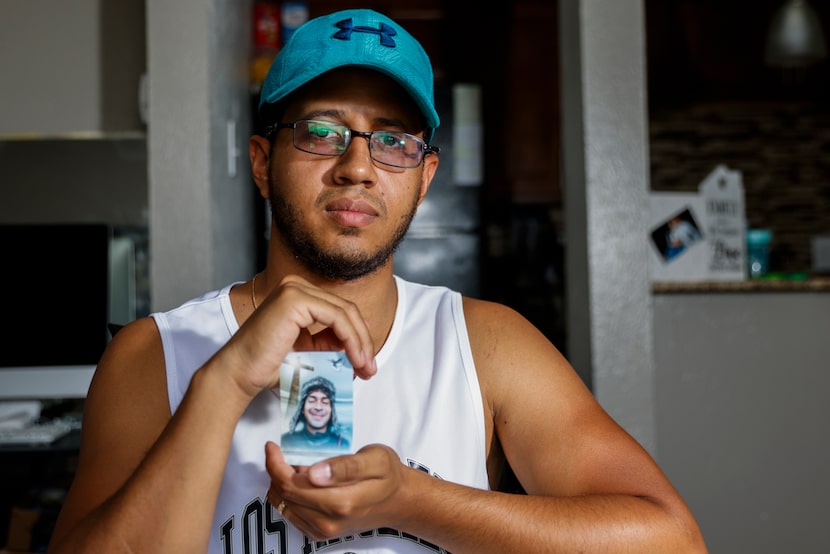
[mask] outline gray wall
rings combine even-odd
[[[139,126],[137,80],[144,67],[144,0],[75,0],[71,2],[56,2],[52,0],[0,0],[0,75],[2,79],[0,110],[0,134],[25,132],[54,133],[134,130]]]
[[[230,0],[147,0],[147,25],[149,100],[149,190],[152,305],[154,309],[168,309],[199,293],[220,287],[234,280],[245,280],[254,273],[254,191],[247,160],[247,140],[250,130],[247,62],[250,37],[250,2],[234,2]]]
[[[695,512],[712,553],[830,553],[830,535],[826,531],[830,493],[830,446],[828,438],[830,375],[830,292],[826,292],[659,294],[654,297],[654,338],[657,373],[657,431],[660,463]]]
[[[644,14],[642,0],[618,0],[610,3],[597,0],[560,0],[563,187],[566,253],[566,304],[569,359],[608,412],[654,454],[658,448],[654,434],[654,370],[651,353],[651,322],[645,223],[648,187],[648,159],[644,33]]]

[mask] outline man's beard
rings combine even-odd
[[[329,427],[331,420],[329,419],[321,425],[317,425],[313,424],[309,418],[305,418],[306,424],[306,428],[310,433],[315,434],[324,433],[328,432]]]
[[[415,202],[407,215],[400,223],[386,243],[373,253],[326,251],[318,244],[313,233],[302,227],[298,211],[286,203],[283,196],[279,194],[271,179],[269,186],[269,201],[274,223],[279,231],[281,239],[298,261],[310,271],[325,279],[347,281],[354,280],[374,272],[386,264],[392,256],[404,238],[415,214],[417,206]],[[344,229],[343,234],[358,234],[358,230]]]

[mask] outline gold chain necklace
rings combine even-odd
[[[256,299],[255,290],[255,283],[257,276],[258,278],[258,273],[253,276],[252,280],[251,289],[251,297],[254,311],[258,308],[258,307]]]

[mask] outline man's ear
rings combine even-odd
[[[269,140],[259,135],[253,135],[249,140],[249,153],[252,175],[252,177],[262,197],[266,199],[269,198],[269,182],[270,160],[270,152],[271,144]]]
[[[439,156],[436,154],[431,154],[424,157],[421,178],[420,191],[418,201],[419,206],[423,201],[433,180],[439,164]]]

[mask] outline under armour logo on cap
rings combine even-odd
[[[395,47],[395,42],[393,38],[398,33],[393,27],[381,22],[378,29],[362,25],[354,26],[352,18],[339,21],[334,25],[340,29],[332,38],[343,40],[350,40],[353,32],[361,32],[379,35],[381,46]]]
[[[362,67],[381,72],[393,79],[409,93],[424,116],[426,125],[424,136],[428,142],[441,121],[434,107],[433,72],[428,55],[420,43],[400,24],[377,11],[365,9],[347,9],[311,19],[297,29],[279,52],[263,84],[260,94],[260,111],[267,104],[276,104],[301,87],[329,71],[342,67]]]

